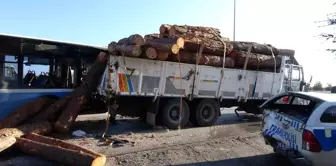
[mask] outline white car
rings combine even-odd
[[[290,159],[303,158],[311,164],[321,166],[336,165],[336,94],[332,94],[309,92],[285,92],[271,98],[261,105],[260,108],[263,112],[262,131],[266,144],[271,145],[274,149],[275,152],[290,158]]]

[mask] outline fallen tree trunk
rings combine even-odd
[[[272,69],[274,68],[274,64],[276,64],[276,67],[279,67],[281,64],[281,58],[280,58],[277,56],[275,56],[276,63],[274,63],[274,60],[272,56],[259,54],[253,53],[251,53],[247,64],[247,69]],[[242,51],[232,51],[229,56],[233,58],[235,62],[235,68],[243,68],[245,63],[245,59],[247,58],[248,52]]]
[[[61,112],[66,106],[69,102],[71,98],[71,96],[69,95],[66,96],[61,98],[48,107],[47,109],[40,112],[31,120],[31,122],[46,121],[52,122],[56,121],[56,120],[58,116]]]
[[[40,122],[23,125],[16,128],[8,128],[0,129],[0,152],[12,146],[15,142],[15,140],[13,143],[13,138],[17,137],[21,137],[21,136],[26,134],[31,133],[45,134],[51,132],[52,128],[52,124],[48,122],[44,121],[46,122]]]
[[[205,42],[204,43],[203,53],[208,54],[216,55],[219,56],[223,56],[224,54],[224,46],[222,42],[222,41],[215,40],[203,38],[200,38],[189,36],[185,38],[184,49],[185,50],[191,52],[197,52],[200,46],[201,41]],[[232,51],[232,47],[231,43],[224,38],[223,37],[223,42],[225,42],[226,46],[226,55],[227,55]]]
[[[5,128],[15,127],[21,124],[26,120],[30,118],[47,107],[54,102],[54,100],[46,96],[42,96],[33,101],[27,103],[21,106],[17,109],[8,115],[7,117],[0,121],[0,129]]]
[[[145,41],[149,40],[156,39],[160,38],[160,34],[153,33],[155,34],[148,34],[144,36]]]
[[[16,144],[19,149],[25,153],[41,157],[64,164],[69,165],[79,165],[98,166],[104,166],[107,158],[103,155],[95,153],[91,153],[90,150],[85,149],[85,148],[67,143],[60,140],[55,139],[36,135],[30,137],[24,138],[16,138],[17,142]]]
[[[168,40],[164,41],[160,39],[155,39],[151,40],[147,40],[145,44],[145,46],[150,47],[152,47],[159,51],[171,53],[176,54],[179,52],[180,48],[176,43],[177,42],[172,42],[172,40]]]
[[[202,54],[199,58],[198,64],[200,65],[204,65],[218,67],[222,67],[223,65],[223,57],[212,55],[206,54]],[[186,52],[187,51],[182,51],[178,54],[180,55],[171,55],[169,58],[170,61],[179,62],[179,61],[182,63],[197,64],[196,63],[197,58],[196,53]],[[233,68],[234,66],[234,61],[232,58],[228,57],[226,57],[225,62],[225,67],[229,68]]]
[[[216,28],[208,27],[197,26],[179,25],[172,25],[169,30],[169,37],[173,38],[174,37],[180,37],[186,35],[192,35],[196,37],[202,37],[214,39],[216,37],[216,33],[218,35],[220,35],[220,30]]]
[[[145,47],[144,50],[146,51],[143,51],[142,56],[143,58],[148,59],[152,59],[150,60],[156,59],[158,55],[156,49],[155,49],[151,47]]]
[[[104,73],[107,61],[107,54],[101,52],[98,56],[96,60],[91,67],[86,76],[83,83],[70,94],[71,98],[71,99],[57,120],[55,124],[55,127],[57,131],[63,132],[67,132],[71,126],[74,122],[79,113],[81,112],[87,102],[87,100],[98,85],[100,78],[102,75]]]
[[[272,55],[272,52],[273,50],[273,53],[275,56],[279,54],[279,50],[276,48],[268,44],[269,45],[264,44],[260,44],[255,42],[247,42],[237,41],[233,41],[231,42],[233,46],[233,50],[240,51],[248,51],[248,47],[249,48],[251,44],[252,46],[251,52],[254,53],[266,55]],[[270,50],[272,49],[272,51]]]
[[[145,40],[144,39],[141,35],[137,34],[134,34],[128,37],[129,38],[124,38],[118,41],[118,44],[121,45],[134,45],[141,46],[145,44]]]
[[[162,24],[159,29],[160,34],[160,38],[167,38],[169,35],[169,30],[171,27],[171,25],[167,24]]]
[[[141,55],[142,51],[141,46],[131,45],[115,45],[115,50],[120,54],[124,54],[125,56],[138,57]],[[113,50],[112,48],[111,50]]]

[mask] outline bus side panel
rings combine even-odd
[[[73,90],[69,89],[1,89],[0,92],[0,119],[4,118],[16,109],[24,104],[25,104],[38,98],[39,97],[46,95],[52,95],[60,97],[63,97],[68,94]]]

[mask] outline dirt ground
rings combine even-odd
[[[215,126],[198,128],[193,127],[189,127],[179,130],[169,130],[162,128],[151,128],[138,119],[123,117],[118,117],[118,124],[109,126],[107,139],[102,139],[101,136],[104,131],[105,127],[104,115],[88,115],[80,116],[77,120],[74,130],[82,130],[86,132],[86,136],[82,138],[75,138],[69,134],[67,135],[53,135],[66,141],[80,145],[104,154],[108,157],[106,165],[127,165],[131,166],[146,165],[152,166],[167,165],[181,165],[185,166],[208,165],[235,165],[239,166],[256,165],[291,165],[275,156],[270,146],[266,146],[260,135],[260,118],[252,115],[243,114],[238,119],[231,109],[222,111],[222,115]],[[0,165],[11,165],[15,166],[24,165],[58,165],[58,164],[43,160],[30,156],[25,156],[19,154],[14,157],[3,159],[0,158]],[[294,165],[306,165],[302,162],[295,161]]]

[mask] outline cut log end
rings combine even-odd
[[[101,166],[105,165],[106,161],[106,157],[104,156],[99,156],[101,157],[97,157],[96,160],[95,158],[91,164],[91,166]]]
[[[126,44],[128,44],[142,46],[145,44],[145,40],[144,39],[141,35],[137,34],[135,34],[130,36],[129,35],[128,41],[129,39],[129,43]]]
[[[176,40],[176,44],[180,47],[178,48],[184,48],[184,39],[180,37]]]
[[[133,48],[131,56],[135,57],[139,57],[140,56],[142,51],[140,46],[137,46],[133,47]]]
[[[167,52],[163,52],[159,51],[157,55],[157,59],[161,61],[164,61],[168,59],[169,55],[169,53]]]
[[[113,54],[116,53],[116,48],[117,42],[113,41],[108,45],[108,51]]]
[[[173,44],[171,48],[171,52],[174,54],[177,54],[178,53],[180,48],[179,47],[177,44]]]
[[[146,49],[146,53],[144,54],[146,54],[146,58],[151,59],[152,59],[152,60],[157,58],[158,55],[156,49],[155,49],[151,47],[150,47]]]

